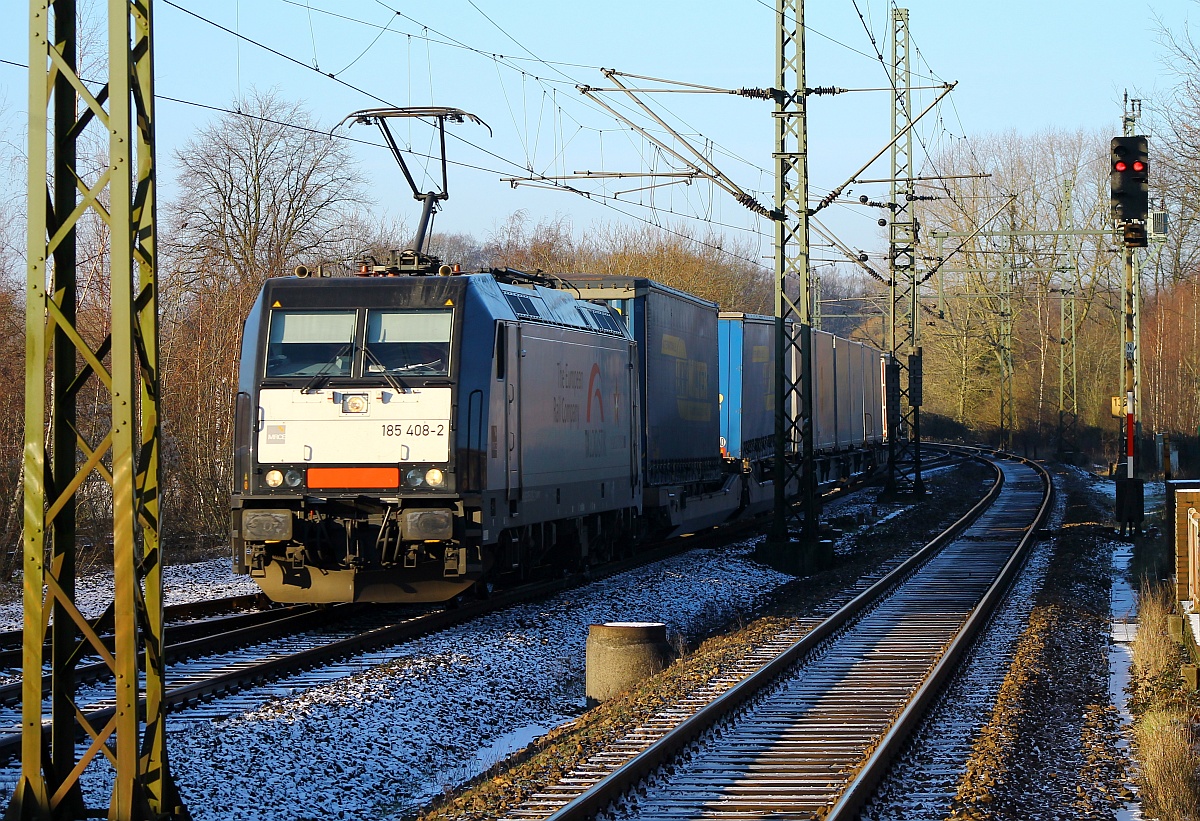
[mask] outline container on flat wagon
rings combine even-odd
[[[839,450],[845,450],[853,444],[851,432],[854,426],[852,422],[851,381],[851,367],[847,340],[835,339],[834,349],[834,381],[836,412],[836,428],[837,446]]]
[[[835,337],[828,332],[813,330],[811,334],[812,344],[812,366],[816,374],[814,385],[814,406],[816,410],[813,422],[813,435],[814,447],[818,452],[835,450],[838,446],[838,409],[835,385]]]
[[[756,460],[773,453],[775,426],[774,388],[775,366],[774,317],[728,312],[721,312],[718,327],[720,353],[721,435],[727,457]]]
[[[864,422],[868,444],[881,444],[884,440],[883,383],[883,352],[865,344],[863,348],[864,364]]]
[[[866,438],[866,432],[863,425],[863,399],[865,387],[865,375],[863,369],[863,343],[840,339],[835,342],[839,357],[845,353],[846,363],[850,368],[850,403],[848,407],[850,426],[850,439],[840,442],[842,448],[861,448]]]
[[[613,306],[624,317],[637,342],[641,373],[640,406],[644,435],[645,482],[649,487],[715,480],[721,476],[718,356],[718,305],[642,277],[572,275],[571,282],[583,300],[601,300]]]

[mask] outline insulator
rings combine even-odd
[[[738,202],[753,212],[769,218],[771,215],[767,208],[757,202],[754,198],[747,194],[743,193],[738,196]]]
[[[762,99],[764,100],[771,99],[781,92],[774,89],[754,88],[742,88],[735,91],[737,95],[753,99]]]
[[[811,95],[834,95],[840,93],[846,90],[833,86],[826,87],[806,88],[806,94]]]

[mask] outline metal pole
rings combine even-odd
[[[1136,410],[1135,397],[1136,388],[1135,373],[1136,347],[1135,323],[1136,301],[1134,273],[1134,249],[1126,246],[1124,257],[1125,282],[1124,357],[1124,386],[1126,397],[1126,452],[1127,466],[1126,477],[1133,480],[1135,473]]]
[[[1141,293],[1140,295],[1144,259],[1143,255],[1130,248],[1132,260],[1131,280],[1134,324],[1133,333],[1135,342],[1140,341],[1141,321]],[[1141,378],[1141,356],[1140,345],[1135,344],[1134,349],[1133,370],[1134,396],[1135,434],[1140,435],[1142,422],[1144,418],[1142,403]]]
[[[923,493],[920,452],[920,413],[921,349],[919,343],[919,286],[916,264],[917,224],[912,209],[913,195],[913,141],[911,125],[911,77],[908,9],[895,8],[892,12],[892,82],[894,90],[891,114],[891,178],[889,231],[890,321],[888,336],[888,352],[893,362],[892,377],[900,380],[898,389],[891,392],[899,397],[899,408],[888,412],[898,424],[889,427],[889,453],[886,495],[902,492]],[[911,462],[911,473],[900,465]],[[898,437],[902,429],[907,435],[906,440]]]
[[[7,814],[10,819],[187,818],[169,774],[166,751],[159,489],[158,370],[153,83],[150,0],[108,0],[108,84],[94,95],[76,73],[77,20],[74,0],[31,0],[30,11],[28,242],[25,399],[24,530],[25,624],[22,705],[22,775]],[[75,602],[76,542],[75,493],[83,486],[94,494],[105,483],[112,489],[113,605],[98,623],[82,616]],[[77,328],[75,231],[83,221],[108,232],[110,315],[97,323],[112,330],[93,347],[96,325]],[[75,665],[82,655],[81,638],[99,654],[113,673],[115,716],[103,726],[93,726],[76,699]],[[76,141],[88,127],[103,127],[109,136],[108,167],[99,173],[76,167]],[[88,772],[116,773],[109,807],[99,811],[83,806],[81,784]],[[52,615],[50,729],[45,733],[41,690],[47,610]],[[93,404],[108,408],[111,416],[80,419],[76,399],[84,387],[106,395]],[[99,634],[107,619],[115,633],[110,651]]]
[[[802,520],[797,523],[803,540],[808,541],[817,533],[819,511],[816,497],[811,418],[812,396],[809,337],[813,315],[809,260],[809,227],[803,0],[777,0],[777,94],[775,108],[776,152],[775,288],[774,293],[775,334],[775,507],[770,542],[778,557],[791,564],[789,524],[795,517],[788,500],[788,489],[794,482],[801,497]],[[797,562],[802,569],[811,564],[812,554],[806,554]]]
[[[999,342],[1001,365],[1000,406],[1000,447],[1004,450],[1011,450],[1013,446],[1012,438],[1016,423],[1013,390],[1014,373],[1013,340],[1013,315],[1012,292],[1015,279],[1016,253],[1016,213],[1015,204],[1011,204],[1010,209],[1009,255],[1001,271],[1000,294],[1000,337]]]
[[[1134,466],[1135,444],[1141,417],[1139,382],[1139,353],[1137,343],[1140,321],[1137,284],[1140,279],[1140,268],[1139,261],[1132,247],[1125,247],[1125,296],[1126,312],[1124,333],[1125,353],[1122,364],[1126,401],[1126,436],[1127,478],[1134,478]],[[1130,99],[1127,91],[1124,96],[1124,109],[1122,121],[1122,132],[1124,136],[1135,136],[1142,108],[1140,99]]]

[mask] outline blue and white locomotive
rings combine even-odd
[[[641,499],[636,346],[620,317],[607,306],[580,302],[561,289],[515,285],[516,277],[489,274],[268,279],[246,323],[236,410],[235,490],[232,499],[235,566],[253,576],[271,598],[282,601],[424,601],[449,599],[496,567],[514,570],[549,561],[577,561],[632,527]],[[548,557],[569,540],[577,556]]]

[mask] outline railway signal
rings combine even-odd
[[[1137,278],[1135,274],[1135,248],[1147,247],[1148,189],[1148,142],[1145,136],[1131,134],[1140,108],[1140,101],[1134,101],[1134,115],[1127,113],[1124,123],[1125,135],[1112,138],[1110,146],[1110,202],[1112,219],[1123,237],[1125,277],[1123,339],[1125,346],[1123,369],[1125,400],[1124,414],[1125,454],[1125,477],[1117,477],[1115,517],[1121,525],[1122,537],[1128,532],[1137,533],[1144,515],[1143,481],[1136,477],[1137,391]]]
[[[1144,222],[1148,214],[1148,142],[1146,136],[1121,136],[1112,138],[1110,154],[1110,202],[1112,217],[1117,223]],[[1144,229],[1137,247],[1145,247]]]

